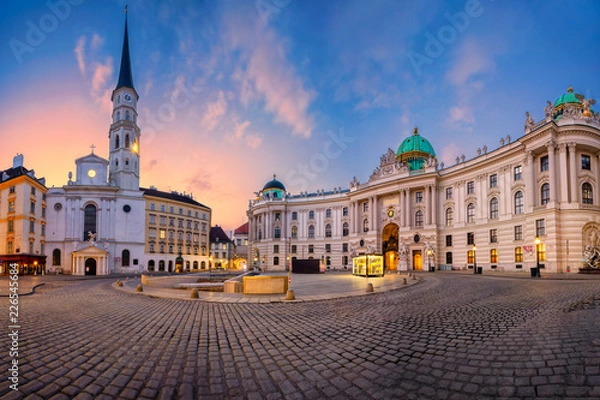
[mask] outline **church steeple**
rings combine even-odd
[[[135,91],[131,66],[129,45],[128,34],[128,17],[127,19],[128,12],[127,5],[125,11],[125,21],[124,36],[122,50],[120,69],[118,80],[115,91],[123,87],[130,88]],[[114,97],[114,91],[113,94]]]
[[[123,47],[122,52],[120,71],[117,85],[112,94],[111,99],[113,106],[112,122],[109,132],[109,179],[110,183],[123,189],[134,190],[139,190],[140,148],[141,131],[137,125],[137,102],[139,97],[133,85],[128,36],[127,17],[127,7],[126,12]]]

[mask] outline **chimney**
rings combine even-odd
[[[13,168],[15,168],[22,167],[23,165],[24,158],[23,154],[17,154],[13,159]]]

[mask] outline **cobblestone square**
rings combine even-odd
[[[255,303],[240,303],[152,297],[115,290],[110,279],[48,281],[31,295],[19,297],[19,392],[11,390],[5,376],[0,383],[1,399],[32,398],[56,399],[111,398],[136,399],[164,398],[203,399],[337,399],[600,398],[600,279],[542,279],[478,276],[456,273],[423,273],[419,284],[372,294],[315,301]],[[2,366],[9,363],[7,335],[3,335]],[[6,296],[1,298],[5,310],[9,310]]]

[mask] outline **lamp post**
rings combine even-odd
[[[432,272],[431,265],[431,261],[432,251],[433,250],[429,249],[427,251],[427,258],[428,264],[427,262],[428,268],[428,272]]]
[[[540,268],[539,251],[539,247],[541,242],[540,238],[536,236],[535,241],[535,245],[536,265],[536,277],[541,277]]]
[[[212,265],[213,260],[213,256],[210,256],[209,259],[209,280],[211,279]]]
[[[473,253],[474,269],[474,274],[477,274],[476,254],[476,245],[474,244],[472,248]]]

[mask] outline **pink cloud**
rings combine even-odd
[[[213,102],[207,103],[205,106],[205,111],[202,117],[202,124],[204,129],[209,132],[215,129],[221,118],[227,110],[227,103],[225,99],[224,91],[219,91],[217,100]]]
[[[78,40],[77,42],[74,50],[76,57],[79,69],[82,75],[84,75],[86,70],[85,57],[85,50],[86,38],[85,36],[81,36]]]
[[[310,137],[314,128],[314,120],[308,109],[315,95],[314,91],[307,89],[298,75],[294,66],[287,58],[287,51],[285,47],[285,40],[254,16],[237,14],[228,16],[227,35],[231,51],[240,51],[242,59],[246,61],[245,66],[236,70],[233,77],[240,82],[241,102],[245,104],[258,99],[264,101],[264,110],[273,114],[276,122],[291,126],[293,134],[306,137]]]

